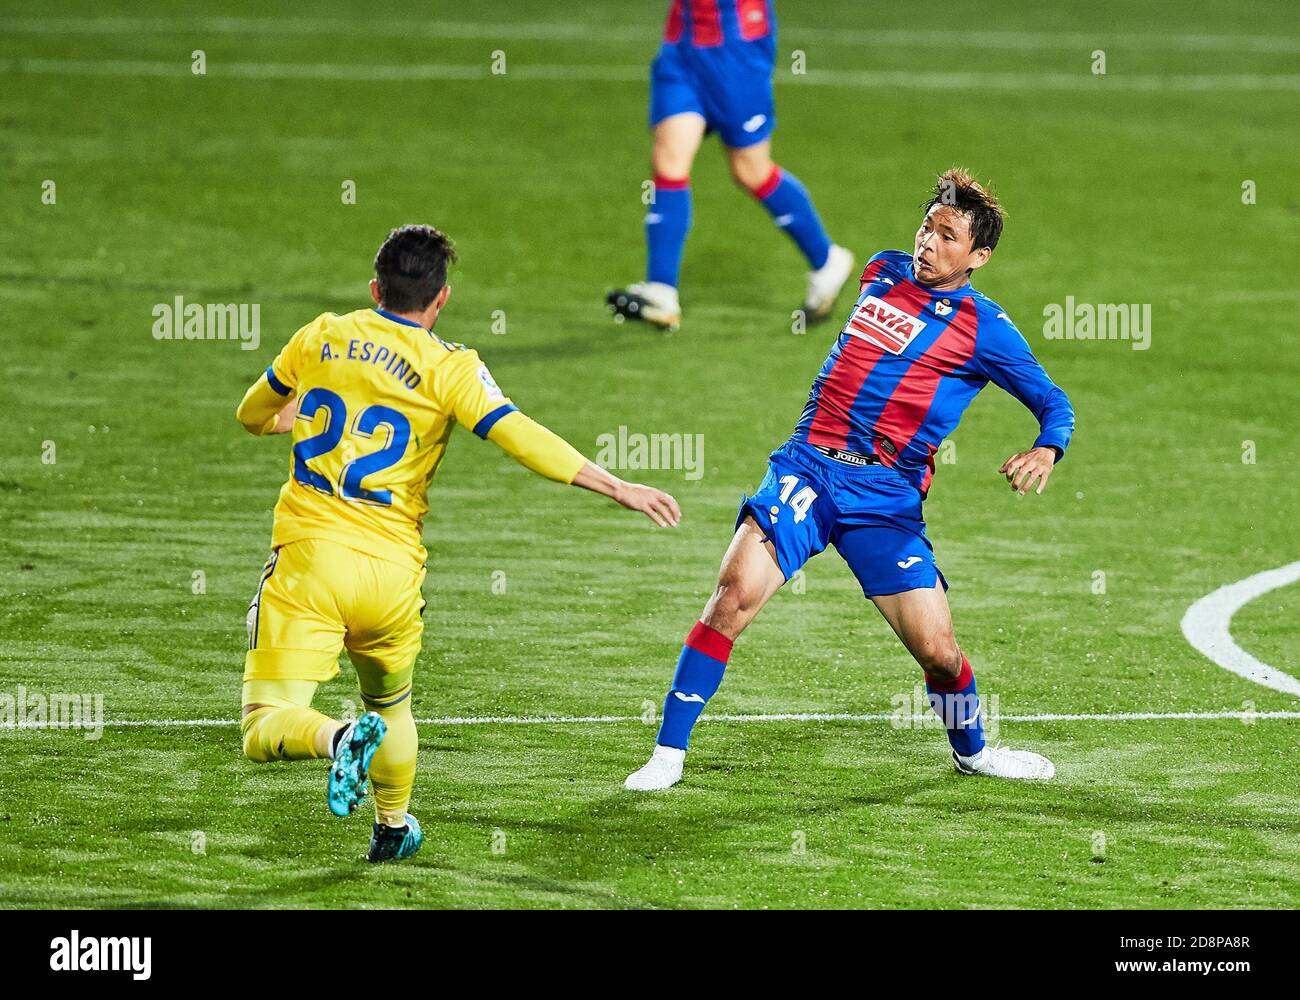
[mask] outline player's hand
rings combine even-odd
[[[649,486],[623,482],[613,497],[617,502],[629,510],[642,512],[660,527],[676,527],[681,519],[681,511],[675,498],[665,492]]]
[[[1056,461],[1056,450],[1050,447],[1036,447],[1027,451],[1013,455],[1007,459],[997,471],[1005,476],[1013,491],[1023,496],[1038,481],[1036,493],[1041,494],[1046,486]]]
[[[279,413],[275,424],[269,433],[276,434],[286,433],[292,430],[298,411],[299,400],[289,402]]]

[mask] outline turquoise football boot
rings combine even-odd
[[[367,860],[374,863],[408,859],[420,849],[424,839],[419,823],[412,814],[405,814],[406,826],[402,828],[394,828],[378,823],[374,825],[371,842],[367,856]]]
[[[386,733],[386,723],[377,713],[367,712],[343,731],[337,742],[328,782],[328,802],[331,812],[340,817],[349,815],[364,799],[368,786],[368,768]]]

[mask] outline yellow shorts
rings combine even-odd
[[[271,554],[248,612],[249,649],[245,661],[244,681],[287,680],[326,682],[339,674],[338,656],[345,649],[357,671],[362,694],[376,700],[409,686],[414,663],[421,647],[424,602],[420,589],[426,574],[325,539],[305,539],[283,545]]]

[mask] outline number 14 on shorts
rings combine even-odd
[[[779,497],[782,503],[786,504],[794,514],[794,523],[798,524],[804,520],[811,505],[817,499],[817,493],[809,486],[805,486],[796,492],[800,482],[799,477],[792,475],[786,475],[781,477],[779,481],[782,485]]]

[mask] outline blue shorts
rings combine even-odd
[[[774,64],[767,44],[757,40],[705,49],[696,48],[687,43],[664,43],[651,67],[650,112],[649,119],[652,128],[667,117],[686,112],[694,112],[705,118],[709,131],[716,131],[727,148],[744,148],[769,138],[775,125],[775,115],[772,77]]]
[[[934,587],[937,579],[947,590],[947,584],[935,563],[932,546],[925,534],[921,493],[899,473],[882,465],[855,467],[829,458],[807,445],[790,440],[771,454],[768,471],[754,496],[742,498],[736,527],[750,514],[774,545],[781,571],[788,581],[810,558],[832,544],[850,567],[867,598]]]

